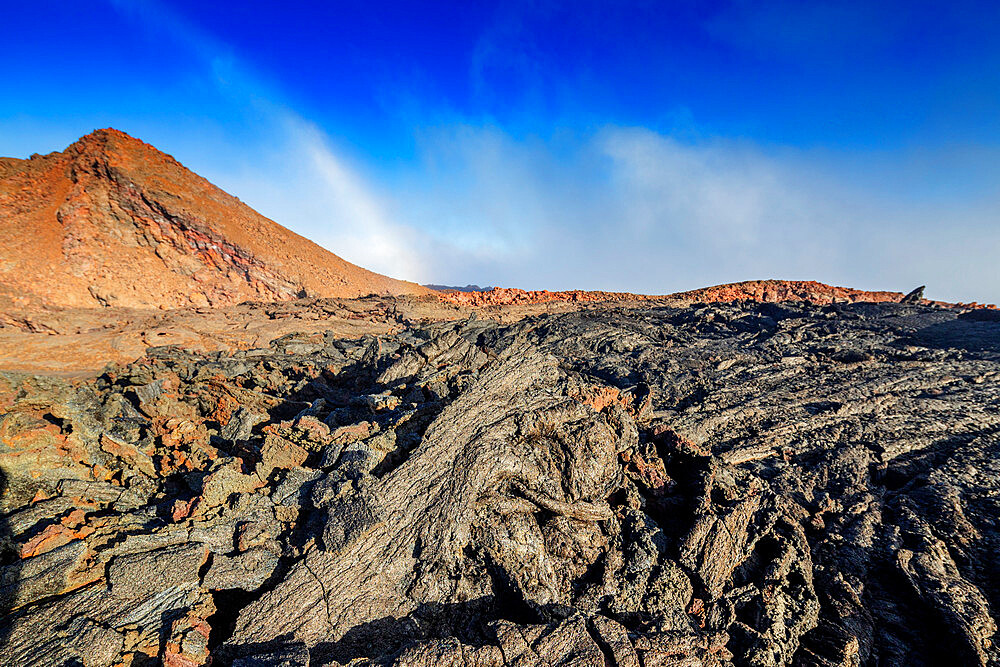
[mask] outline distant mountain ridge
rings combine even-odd
[[[64,151],[26,159],[0,158],[0,290],[16,300],[63,306],[87,307],[108,306],[153,307],[224,306],[246,301],[281,301],[304,297],[355,297],[370,294],[428,294],[430,290],[414,283],[397,280],[358,267],[268,219],[150,145],[115,129],[100,129],[80,139]]]

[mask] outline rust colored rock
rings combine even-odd
[[[120,441],[106,434],[102,434],[101,439],[101,449],[105,452],[124,460],[151,478],[156,475],[155,466],[149,454],[140,450],[134,445],[130,443]]]
[[[171,514],[172,521],[177,522],[187,519],[192,513],[199,498],[195,497],[187,500],[178,500],[174,502]]]
[[[60,524],[51,524],[24,544],[19,554],[22,559],[33,557],[47,552],[69,543],[78,538],[79,534],[75,531]]]
[[[209,641],[211,630],[206,618],[216,611],[215,606],[211,601],[207,601],[189,610],[182,616],[173,621],[168,638],[163,649],[162,660],[164,667],[197,667],[212,663],[209,648]]]
[[[261,476],[268,476],[275,468],[292,468],[302,465],[308,457],[309,451],[279,436],[267,433],[261,451]]]

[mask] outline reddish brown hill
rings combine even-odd
[[[904,297],[904,293],[884,291],[867,291],[829,285],[814,281],[756,280],[721,285],[661,296],[642,295],[627,293],[578,290],[555,292],[545,290],[529,291],[513,288],[494,288],[482,291],[441,290],[440,299],[457,305],[476,307],[524,305],[551,302],[619,302],[623,301],[676,300],[705,303],[709,302],[754,301],[768,302],[803,301],[824,305],[836,302],[898,302]],[[922,302],[945,306],[976,307],[980,304],[956,304],[925,300]]]
[[[261,215],[153,147],[120,131],[108,129],[90,133],[62,152],[23,160],[0,157],[0,290],[25,305],[36,302],[68,306],[110,305],[140,307],[224,306],[248,300],[279,301],[305,296],[352,297],[370,294],[423,294],[426,288],[373,273],[349,263]]]
[[[824,305],[833,303],[878,302],[899,302],[904,296],[902,292],[880,291],[868,291],[825,284],[815,281],[755,280],[708,287],[670,295],[671,298],[703,303],[740,301],[744,300],[766,302],[803,301]],[[920,303],[948,307],[975,308],[979,307],[996,308],[993,304],[983,306],[977,303],[955,303],[922,299]]]
[[[814,281],[756,280],[721,285],[693,290],[672,295],[675,298],[700,302],[727,302],[745,300],[766,302],[805,301],[822,305],[838,302],[899,302],[904,293],[884,291],[868,291],[829,285]]]

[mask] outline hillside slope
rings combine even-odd
[[[229,305],[245,301],[281,301],[305,296],[354,297],[369,294],[421,294],[429,291],[418,285],[389,278],[354,265],[268,219],[155,148],[118,130],[104,129],[83,137],[64,151],[25,160],[0,157],[0,289],[19,301],[68,306],[184,307]]]

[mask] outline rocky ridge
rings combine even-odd
[[[355,339],[285,337],[262,349],[205,355],[164,347],[86,383],[6,373],[0,400],[0,467],[5,473],[0,664],[333,665],[871,665],[996,664],[997,526],[1000,491],[1000,321],[995,311],[946,309],[921,304],[738,303],[678,307],[644,304],[532,316],[508,325],[472,317]]]
[[[898,302],[904,297],[904,293],[887,291],[869,291],[829,285],[814,281],[766,280],[752,280],[657,296],[617,292],[575,290],[567,291],[527,290],[514,288],[464,289],[433,286],[441,292],[440,297],[443,301],[457,305],[475,307],[513,306],[553,302],[579,303],[649,301],[662,301],[666,300],[705,303],[744,301],[742,300],[776,303],[788,301],[800,301],[823,305],[834,303],[883,302]],[[927,300],[920,297],[917,302],[949,307],[976,308],[997,308],[993,304],[963,303],[958,304]]]

